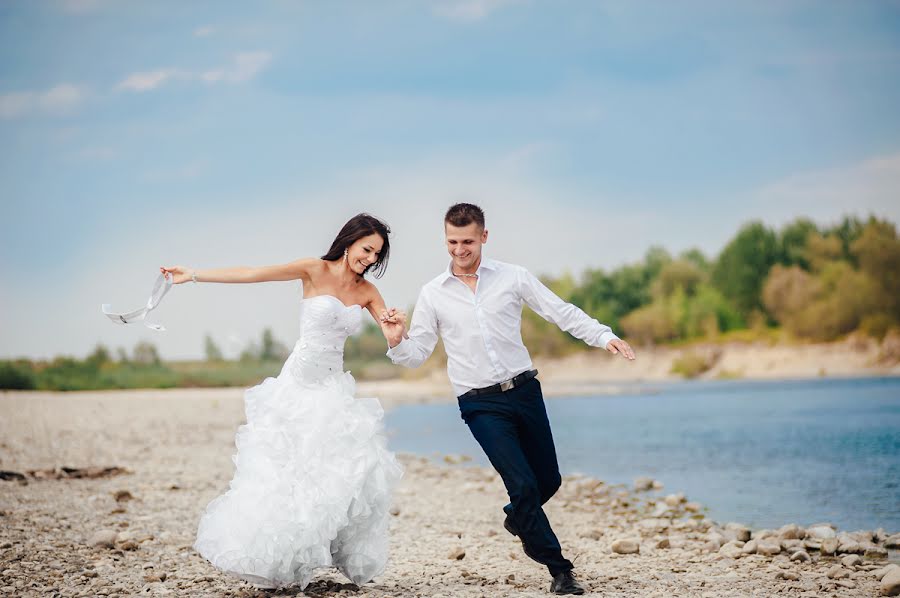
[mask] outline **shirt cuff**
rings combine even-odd
[[[611,331],[606,332],[602,333],[599,339],[600,346],[605,349],[610,341],[615,340],[620,340],[618,336]]]
[[[396,364],[408,355],[409,339],[404,338],[394,347],[389,347],[385,355],[391,359],[392,363]]]

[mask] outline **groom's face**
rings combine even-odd
[[[461,228],[445,222],[445,230],[447,249],[457,269],[468,269],[474,267],[481,260],[482,246],[487,240],[488,231],[474,222]]]

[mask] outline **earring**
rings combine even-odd
[[[345,264],[348,260],[348,251],[345,247],[344,254],[344,258]]]

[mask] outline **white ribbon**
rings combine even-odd
[[[145,307],[125,313],[119,313],[111,312],[111,304],[101,304],[101,311],[115,323],[123,325],[139,321],[143,321],[145,326],[156,331],[164,331],[166,330],[162,325],[150,323],[145,320],[145,316],[159,305],[162,299],[173,285],[174,274],[167,277],[161,272],[155,281],[153,289]]]

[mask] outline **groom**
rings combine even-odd
[[[503,480],[511,502],[504,507],[506,529],[521,540],[526,555],[547,567],[553,579],[549,590],[556,594],[582,594],[585,590],[572,574],[573,564],[566,559],[542,507],[562,484],[555,449],[537,374],[521,338],[521,314],[523,304],[585,342],[634,360],[632,348],[612,333],[611,329],[586,315],[582,310],[563,301],[523,267],[483,258],[482,249],[488,238],[483,211],[477,206],[463,202],[450,207],[444,219],[447,249],[452,259],[447,269],[421,289],[408,334],[402,321],[387,325],[389,356],[395,364],[418,368],[432,353],[440,334],[448,357],[448,375],[458,400],[461,416]]]

